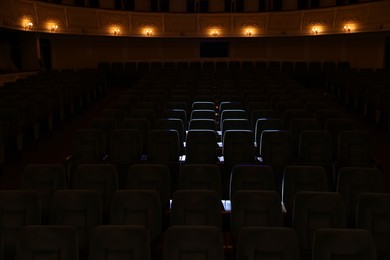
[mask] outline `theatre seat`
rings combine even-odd
[[[42,223],[47,225],[48,221],[50,208],[52,198],[56,190],[62,190],[66,188],[66,180],[65,167],[61,164],[29,164],[24,167],[22,175],[21,185],[21,189],[26,190],[34,190],[39,195],[42,213]]]
[[[289,228],[277,227],[243,227],[240,232],[237,240],[236,259],[243,260],[269,259],[282,260],[300,260],[298,240],[294,230]]]
[[[221,230],[216,227],[208,226],[172,226],[166,231],[163,250],[163,260],[180,260],[203,259],[224,260],[224,253],[223,238]]]
[[[315,234],[313,244],[313,259],[320,260],[352,259],[370,260],[377,259],[375,244],[369,231],[360,229],[319,229]]]
[[[28,225],[23,228],[20,233],[20,238],[16,250],[16,259],[20,260],[41,259],[66,260],[71,260],[78,259],[77,233],[75,228],[63,225]]]
[[[91,235],[91,240],[89,250],[89,260],[99,260],[122,259],[128,259],[151,260],[151,247],[148,229],[142,226],[120,225],[110,225],[108,226],[99,226],[94,229]]]

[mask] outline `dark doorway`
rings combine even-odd
[[[42,69],[48,69],[48,70],[52,69],[52,65],[51,48],[51,44],[49,39],[40,39],[40,50],[41,56],[40,65]]]
[[[17,70],[21,70],[22,66],[21,60],[20,43],[19,37],[17,32],[11,32],[9,33],[10,49],[10,53],[11,59]]]

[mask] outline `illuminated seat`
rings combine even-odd
[[[191,114],[190,120],[197,119],[208,119],[215,120],[215,111],[213,110],[193,110]]]

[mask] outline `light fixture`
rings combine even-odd
[[[211,32],[211,36],[218,36],[218,34],[219,34],[217,30],[212,30]]]
[[[31,30],[33,27],[33,23],[31,21],[27,21],[24,25],[24,29],[27,30]]]
[[[350,33],[351,31],[351,26],[347,25],[344,25],[343,30],[345,32]]]
[[[58,32],[59,27],[58,26],[57,24],[52,24],[51,28],[50,29],[51,32]]]
[[[252,29],[246,29],[246,33],[245,31],[246,35],[247,36],[249,37],[252,36]]]
[[[153,35],[153,30],[149,28],[147,30],[146,28],[145,34],[148,38],[149,37]]]
[[[317,27],[313,27],[312,30],[312,34],[318,35],[318,28]]]
[[[114,28],[114,35],[117,36],[120,34],[120,29],[118,28]]]

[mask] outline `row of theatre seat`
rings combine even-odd
[[[113,84],[119,85],[132,82],[136,79],[150,73],[160,73],[164,71],[184,71],[189,70],[214,72],[218,73],[223,72],[234,72],[242,70],[247,71],[268,71],[287,74],[294,74],[295,77],[306,82],[319,83],[329,71],[351,70],[350,62],[344,61],[337,62],[331,61],[313,61],[309,62],[303,61],[251,61],[246,61],[169,61],[165,62],[157,61],[153,61],[149,62],[145,61],[129,61],[125,62],[121,61],[109,63],[110,62],[102,62],[98,64],[98,68],[102,70]]]
[[[338,71],[334,71],[330,76],[328,82],[328,91],[334,96],[338,98],[341,102],[351,109],[359,112],[365,117],[372,118],[372,121],[389,129],[389,111],[390,77],[390,72],[387,70],[367,70],[356,71],[352,70]]]
[[[171,166],[173,190],[177,181],[177,168],[180,163],[220,164],[224,169],[222,176],[223,197],[227,198],[228,184],[231,166],[242,163],[257,163],[271,165],[275,173],[276,189],[280,191],[284,166],[296,163],[323,166],[327,172],[329,185],[334,188],[337,170],[341,166],[371,166],[375,165],[368,132],[356,129],[354,121],[341,115],[336,106],[317,88],[305,88],[289,76],[280,73],[260,72],[254,73],[243,71],[228,74],[188,70],[189,71],[152,73],[145,76],[111,103],[99,116],[92,119],[90,123],[90,129],[81,129],[75,134],[73,158],[69,162],[69,181],[78,164],[84,162],[95,162],[104,158],[106,162],[115,163],[126,176],[128,165],[138,161],[163,162]]]
[[[338,259],[345,256],[354,259],[376,259],[376,254],[385,259],[389,257],[387,246],[388,236],[386,232],[389,221],[389,194],[384,194],[381,172],[373,166],[367,132],[355,131],[354,122],[349,119],[339,127],[330,127],[327,121],[343,119],[338,110],[325,111],[323,117],[317,115],[319,111],[334,107],[318,88],[305,88],[290,76],[280,72],[239,70],[233,73],[189,70],[153,72],[144,76],[115,101],[109,104],[99,117],[91,120],[91,128],[77,131],[74,140],[74,152],[65,165],[31,165],[25,168],[21,189],[34,191],[17,191],[3,192],[3,215],[6,220],[2,232],[7,257],[11,260],[15,250],[47,255],[56,248],[54,235],[49,238],[54,243],[34,244],[21,250],[15,239],[32,229],[50,230],[50,225],[72,226],[76,229],[77,243],[80,259],[94,259],[120,259],[131,252],[155,259],[251,259],[312,259]],[[244,128],[223,130],[225,119],[222,115],[225,102],[235,116],[245,111]],[[232,138],[230,150],[239,155],[250,155],[231,160],[226,157],[225,137],[231,131],[251,138]],[[295,138],[290,123],[304,115],[304,120],[315,121],[315,128],[298,130]],[[346,160],[342,160],[339,138],[343,132],[358,135],[347,146]],[[195,156],[199,161],[189,161],[190,135],[197,133],[212,133],[212,141],[202,137],[193,142]],[[270,146],[275,151],[267,157],[261,150],[262,134],[276,134]],[[301,136],[308,131],[327,138],[308,141],[308,149],[300,149]],[[31,207],[35,208],[34,221],[23,221],[18,212],[28,212]],[[134,224],[144,226],[136,228],[138,239],[132,239],[127,235]],[[263,131],[261,121],[280,120],[276,128],[271,122]],[[192,112],[207,110],[200,118],[191,118]],[[20,232],[25,225],[37,224],[45,225]],[[17,201],[23,197],[29,202],[16,209]],[[314,161],[301,161],[301,150]],[[172,122],[181,122],[183,131],[173,126]],[[287,110],[294,115],[288,119]],[[332,237],[326,241],[322,234]],[[204,114],[214,117],[203,119]],[[52,231],[40,231],[42,235]],[[193,122],[199,126],[192,129]],[[256,132],[260,139],[256,142]]]
[[[145,226],[117,225],[99,226],[94,228],[91,233],[91,239],[89,247],[89,258],[80,258],[93,260],[120,259],[141,259],[146,260],[155,259],[151,249],[149,234]],[[218,228],[210,226],[173,226],[167,230],[162,251],[162,259],[170,260],[187,259],[211,259],[220,260],[225,259],[223,243],[223,234]],[[54,259],[71,260],[78,259],[77,234],[74,228],[67,226],[59,226],[55,225],[45,226],[30,225],[22,229],[16,252],[17,259],[37,259],[41,257],[45,259]],[[297,237],[293,230],[288,228],[266,227],[261,228],[253,227],[245,227],[240,233],[237,248],[237,259],[289,259],[300,260]],[[313,242],[313,259],[336,259],[340,256],[352,259],[377,259],[374,245],[371,235],[367,230],[359,229],[320,229],[316,232]]]
[[[151,255],[155,259],[190,259],[198,254],[204,254],[213,259],[235,259],[255,259],[254,255],[265,256],[272,254],[278,259],[322,259],[316,250],[328,250],[334,254],[344,254],[355,259],[376,259],[376,253],[382,259],[389,259],[388,232],[390,195],[382,192],[381,173],[375,168],[344,167],[340,171],[337,193],[327,191],[325,172],[321,167],[291,166],[285,169],[283,196],[272,190],[272,167],[259,165],[237,165],[233,168],[231,188],[232,192],[231,201],[221,200],[218,191],[218,167],[214,165],[182,165],[180,187],[169,197],[169,168],[162,164],[138,164],[130,167],[127,189],[117,190],[117,172],[115,166],[110,164],[83,164],[77,168],[74,189],[66,189],[65,166],[57,164],[35,164],[24,167],[21,190],[5,191],[0,192],[0,206],[3,220],[1,232],[7,259],[11,259],[16,250],[26,253],[48,254],[52,250],[61,251],[68,247],[74,248],[74,242],[62,241],[57,237],[54,243],[26,242],[22,251],[19,247],[24,238],[24,229],[38,231],[44,241],[53,236],[53,224],[58,229],[74,228],[77,238],[77,246],[81,259],[86,259],[89,251],[89,259],[96,259],[96,250],[101,253],[105,250],[106,260],[111,253],[129,255],[132,247],[147,248],[142,254]],[[143,226],[146,230],[142,247],[128,233],[132,226]],[[317,235],[330,231],[333,242],[340,240],[342,249],[334,245],[327,249],[329,241],[316,244]],[[170,255],[172,250],[177,253],[190,255],[180,258]],[[194,234],[204,233],[206,237],[202,239]],[[42,225],[31,229],[28,225]],[[355,240],[362,235],[357,245]],[[102,248],[96,249],[95,242]],[[120,240],[125,238],[128,244]],[[293,206],[288,207],[293,199]]]
[[[231,242],[224,237],[225,252],[229,252],[229,244],[239,251],[236,245],[238,238],[237,226],[282,226],[293,229],[298,239],[300,259],[311,259],[312,244],[317,228],[349,228],[350,233],[363,226],[356,223],[358,203],[364,192],[373,192],[385,197],[381,172],[375,166],[368,132],[356,130],[354,121],[344,117],[328,98],[322,94],[323,89],[304,87],[290,76],[280,72],[260,71],[212,72],[208,70],[189,70],[154,72],[147,74],[104,110],[100,117],[91,119],[91,128],[80,130],[75,137],[73,158],[69,162],[67,171],[69,184],[74,187],[78,168],[86,163],[98,162],[116,165],[118,171],[119,187],[127,189],[135,166],[145,165],[138,175],[146,179],[137,187],[156,186],[156,179],[147,179],[145,169],[151,165],[165,165],[169,173],[172,205],[169,228],[173,227],[176,219],[172,215],[181,199],[185,201],[181,215],[184,224],[214,225],[230,234]],[[388,253],[381,250],[384,236],[377,234],[379,224],[374,224],[370,230],[380,256],[388,257]],[[243,178],[240,189],[249,190],[232,192],[235,175]],[[378,222],[368,217],[375,222],[388,223],[387,210],[378,210]],[[301,177],[293,180],[294,185],[289,186],[289,172],[301,172]],[[205,207],[213,205],[216,218],[211,221]],[[233,174],[239,165],[253,170],[248,173]],[[187,181],[183,169],[197,166]],[[275,212],[268,215],[268,209],[274,206]],[[188,249],[196,255],[205,253]],[[265,179],[274,181],[267,187]],[[195,195],[197,189],[214,191],[198,191],[201,195]],[[267,247],[259,241],[255,245]],[[207,197],[206,192],[217,198]],[[350,255],[346,246],[344,253]],[[368,209],[361,214],[370,214]],[[248,206],[241,211],[235,209]],[[83,160],[83,152],[88,155]],[[276,249],[266,249],[267,253]],[[268,171],[273,174],[261,174]],[[293,192],[288,196],[290,188]]]
[[[76,71],[55,71],[40,73],[12,82],[5,83],[0,89],[0,142],[1,148],[0,165],[22,152],[25,146],[39,141],[43,135],[54,130],[59,125],[64,123],[64,120],[72,117],[81,110],[87,108],[94,102],[102,97],[106,91],[105,79],[99,71],[95,69]]]

